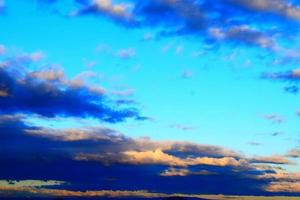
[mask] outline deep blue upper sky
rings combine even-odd
[[[73,190],[146,190],[163,193],[220,194],[300,194],[300,132],[299,128],[300,116],[299,96],[300,90],[300,31],[300,1],[294,0],[134,0],[17,0],[0,1],[0,81],[0,164],[0,179],[14,180],[61,181],[50,186]],[[7,181],[0,183],[0,193],[7,190]],[[21,186],[10,184],[18,190]],[[37,184],[47,187],[42,181]]]

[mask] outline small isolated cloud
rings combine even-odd
[[[155,37],[153,33],[148,33],[150,32],[146,33],[145,33],[143,37],[144,42],[145,41],[149,41],[154,39]]]
[[[1,55],[5,54],[6,50],[5,46],[0,44],[0,55]],[[1,4],[0,6],[1,8]]]
[[[110,91],[111,94],[121,97],[126,97],[133,96],[135,91],[133,90],[135,89],[129,88],[122,90],[114,90]]]
[[[264,115],[263,118],[270,121],[275,124],[279,124],[284,122],[284,118],[281,116],[277,114],[271,114],[267,115]]]
[[[176,47],[175,52],[177,55],[182,53],[183,49],[184,49],[183,45],[180,45]]]
[[[197,129],[196,128],[196,127],[184,125],[182,124],[171,124],[170,127],[173,128],[184,131],[189,131]]]
[[[123,49],[119,50],[116,54],[117,57],[124,59],[128,59],[134,57],[136,54],[136,52],[134,48],[129,48],[127,49]]]
[[[275,131],[277,132],[274,132],[270,135],[273,136],[278,136],[283,134],[285,133],[281,132]]]
[[[284,88],[285,91],[289,93],[296,94],[298,94],[300,92],[300,88],[298,86],[292,85],[294,86],[288,86]]]
[[[287,157],[296,158],[300,158],[300,149],[291,149],[291,151],[290,149],[286,155]]]
[[[164,176],[168,177],[175,176],[181,176],[198,175],[212,175],[216,174],[215,172],[211,172],[207,170],[193,171],[188,170],[190,169],[182,168],[177,168],[171,167],[167,169],[161,173],[160,172],[160,176]]]
[[[187,79],[192,77],[194,74],[192,70],[185,70],[181,72],[181,78]]]
[[[44,58],[45,54],[44,56],[44,53],[39,51],[40,52],[35,52],[31,54],[30,55],[31,60],[34,62],[40,61],[40,60]]]
[[[261,146],[262,144],[258,142],[251,141],[247,143],[248,145],[255,146]]]

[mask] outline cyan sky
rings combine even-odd
[[[264,0],[252,2],[241,0],[219,0],[214,3],[206,1],[155,0],[151,1],[110,1],[106,0],[90,1],[81,0],[75,1],[21,1],[6,0],[2,6],[0,20],[0,43],[4,49],[0,59],[3,63],[23,55],[31,58],[30,64],[20,64],[28,73],[43,70],[63,70],[66,79],[85,80],[84,84],[103,88],[107,97],[112,100],[126,100],[134,103],[125,103],[124,107],[134,107],[140,113],[134,117],[147,117],[141,120],[133,118],[117,123],[98,119],[96,115],[85,114],[81,115],[67,114],[63,111],[53,118],[32,110],[23,108],[13,113],[1,108],[4,114],[25,114],[23,120],[33,126],[55,129],[99,126],[112,129],[130,138],[136,139],[148,137],[155,141],[181,141],[218,146],[233,150],[246,157],[265,156],[276,156],[289,159],[293,164],[286,163],[282,165],[288,172],[296,173],[300,171],[299,160],[300,155],[292,157],[286,156],[291,149],[299,149],[300,143],[299,91],[300,71],[297,72],[300,57],[299,42],[300,1],[278,1]],[[291,92],[286,88],[291,86],[295,89]]]

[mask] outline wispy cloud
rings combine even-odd
[[[116,54],[117,57],[124,59],[128,59],[134,57],[136,54],[136,52],[134,48],[129,48],[127,49],[123,49],[119,50]]]

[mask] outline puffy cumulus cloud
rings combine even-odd
[[[91,86],[84,83],[82,76],[76,77],[73,79],[67,79],[62,71],[53,69],[46,70],[28,71],[24,69],[28,63],[28,58],[22,57],[22,59],[18,58],[14,61],[8,61],[5,66],[0,67],[0,107],[1,113],[26,113],[37,114],[48,117],[62,116],[67,117],[92,117],[104,121],[113,123],[123,121],[128,118],[143,119],[136,108],[119,108],[117,104],[110,100],[108,95],[106,95],[104,89],[98,86]]]

